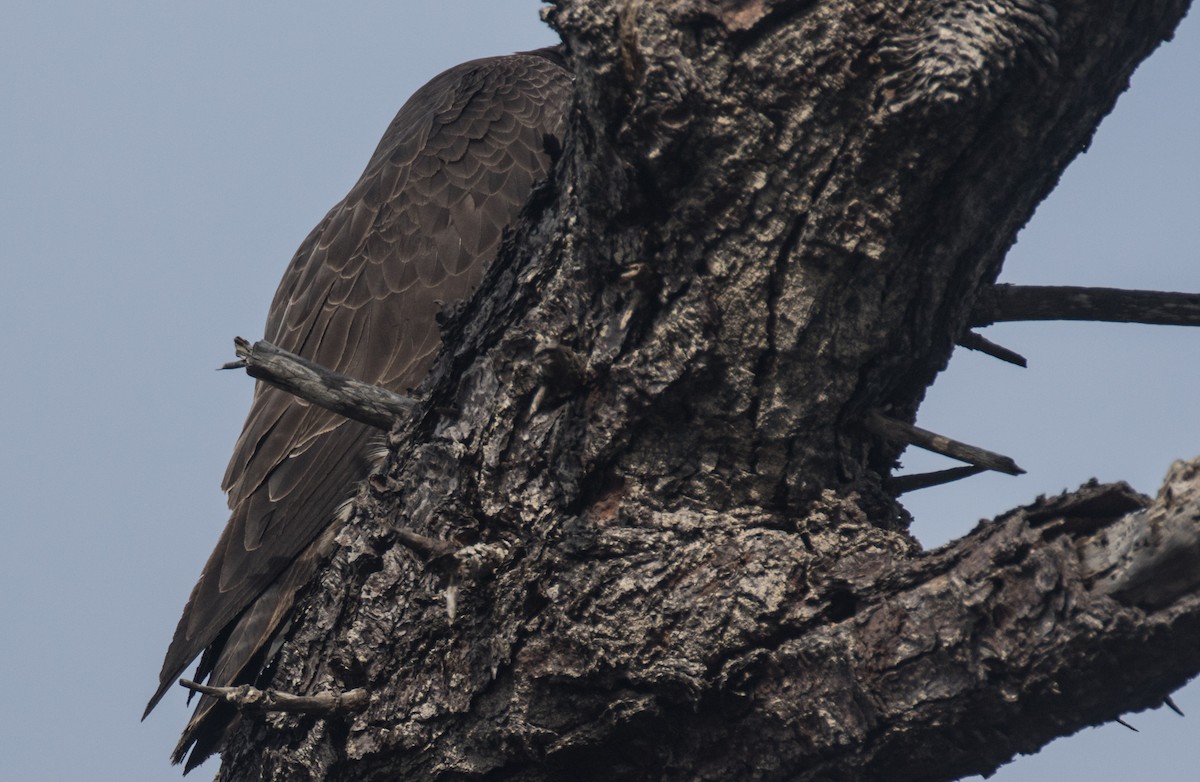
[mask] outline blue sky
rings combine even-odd
[[[0,36],[0,190],[4,202],[0,339],[5,368],[0,430],[0,496],[8,513],[0,572],[0,683],[7,704],[0,711],[0,780],[122,779],[134,782],[175,778],[166,756],[186,718],[182,693],[171,694],[145,724],[138,721],[178,614],[227,516],[218,484],[248,403],[252,383],[242,375],[212,371],[231,356],[232,336],[257,337],[281,270],[306,232],[353,183],[391,116],[413,90],[442,68],[467,59],[551,43],[533,0],[449,0],[439,4],[271,2],[71,2],[8,0]],[[1031,359],[1025,371],[962,350],[931,392],[920,421],[926,427],[1012,455],[1030,473],[1020,478],[984,476],[912,497],[917,533],[930,546],[962,534],[979,519],[1099,476],[1153,493],[1172,459],[1200,454],[1200,419],[1194,408],[1200,373],[1200,329],[1052,323],[1001,326],[986,334]],[[1135,75],[1132,88],[1023,233],[1005,268],[1006,281],[1200,290],[1200,150],[1195,138],[1200,122],[1200,26],[1193,19]],[[1187,720],[1164,711],[1127,717],[1140,733],[1113,725],[1086,732],[1003,769],[995,780],[1191,780],[1200,766],[1200,687],[1179,694]],[[916,469],[942,466],[935,458],[913,454],[904,461]]]

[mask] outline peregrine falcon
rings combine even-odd
[[[443,304],[464,299],[478,283],[501,238],[549,166],[548,137],[561,135],[571,80],[558,47],[466,62],[435,77],[405,103],[387,129],[358,182],[305,239],[288,266],[269,310],[264,339],[337,372],[402,393],[421,384],[440,344],[436,315]],[[147,715],[190,662],[201,653],[196,676],[214,686],[253,683],[267,661],[272,640],[290,613],[297,591],[310,580],[344,520],[357,482],[366,477],[373,462],[372,430],[259,382],[244,428],[223,479],[232,514],[186,605],[164,660],[158,688],[145,710]],[[203,695],[172,756],[189,770],[217,751],[238,714],[230,706]]]

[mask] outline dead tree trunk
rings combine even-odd
[[[1170,33],[1187,8],[1186,0],[826,0],[559,0],[547,16],[571,48],[578,83],[575,106],[553,179],[538,191],[469,307],[447,324],[443,352],[414,419],[393,431],[387,471],[371,479],[328,567],[309,591],[273,670],[273,686],[295,693],[368,691],[364,710],[327,716],[281,713],[246,720],[225,754],[222,780],[520,779],[948,780],[989,770],[1062,734],[1157,703],[1200,669],[1200,466],[1178,464],[1155,502],[1119,486],[1097,486],[1009,513],[946,548],[924,554],[912,539],[890,474],[921,399],[973,319],[1016,233],[1113,105],[1134,67]],[[414,553],[395,529],[451,544],[455,554]]]

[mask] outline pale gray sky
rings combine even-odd
[[[4,203],[0,298],[0,350],[6,369],[0,420],[0,494],[8,515],[0,558],[0,745],[0,779],[26,782],[83,779],[168,780],[176,777],[166,758],[187,715],[182,692],[170,694],[149,721],[138,722],[181,607],[227,516],[218,483],[248,404],[252,383],[242,375],[212,371],[230,357],[232,336],[257,337],[281,270],[304,235],[355,180],[391,116],[413,90],[441,69],[466,59],[552,43],[533,0],[448,0],[438,4],[273,2],[162,3],[7,0],[0,32],[0,190]],[[920,421],[930,428],[1010,454],[1030,472],[1022,478],[986,476],[914,497],[918,534],[931,546],[968,531],[977,519],[1097,476],[1153,492],[1172,459],[1199,454],[1200,329],[1034,323],[993,328],[987,335],[1027,355],[1028,371],[963,351],[932,391]],[[1135,76],[1132,88],[1022,236],[1004,272],[1007,281],[1200,290],[1200,156],[1195,133],[1200,124],[1200,27],[1193,20]],[[997,780],[1194,780],[1200,763],[1200,687],[1177,696],[1189,719],[1161,711],[1128,717],[1142,732],[1106,725],[1002,769]]]

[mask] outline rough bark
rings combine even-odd
[[[1094,486],[1003,515],[950,546],[924,554],[910,537],[889,476],[903,444],[882,439],[864,424],[874,410],[910,422],[1020,228],[1113,104],[1133,69],[1174,27],[1188,6],[1183,0],[733,1],[561,0],[547,15],[571,48],[578,82],[575,109],[553,180],[537,192],[470,305],[446,324],[445,346],[415,417],[391,433],[387,468],[367,483],[338,551],[304,601],[267,684],[294,693],[366,689],[372,697],[364,712],[338,719],[285,713],[246,719],[224,756],[223,780],[523,779],[950,779],[984,771],[1073,730],[1154,704],[1199,670],[1200,598],[1195,565],[1200,483],[1196,464],[1178,465],[1153,504],[1120,486]],[[394,526],[467,547],[461,555],[424,561],[390,532]],[[451,621],[446,590],[459,594]]]

